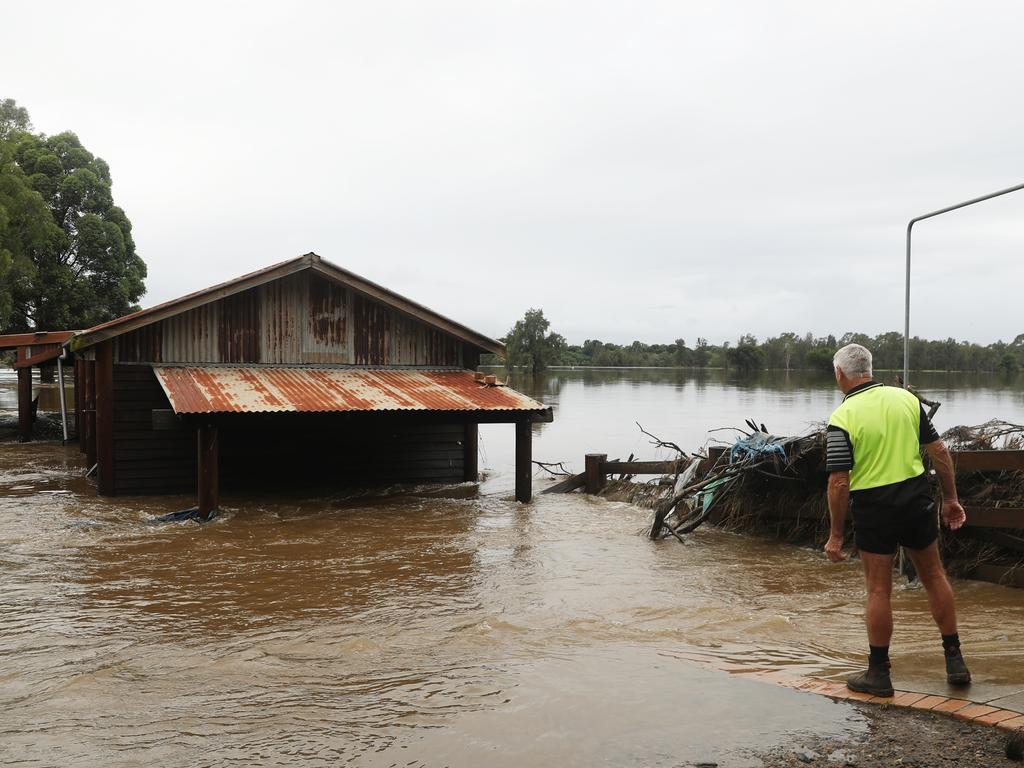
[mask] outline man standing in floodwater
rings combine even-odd
[[[872,355],[862,345],[850,344],[838,350],[833,359],[836,382],[846,397],[830,418],[827,430],[828,503],[832,529],[824,551],[833,563],[847,559],[842,550],[847,512],[852,509],[855,541],[864,570],[867,589],[866,624],[870,651],[868,669],[847,679],[849,689],[884,697],[894,695],[890,674],[889,649],[893,626],[891,596],[894,559],[900,545],[906,550],[927,593],[931,612],[942,636],[948,683],[955,685],[969,685],[971,677],[960,650],[954,597],[938,552],[938,517],[919,449],[924,445],[943,487],[941,518],[954,531],[964,524],[967,515],[958,500],[952,458],[915,396],[903,388],[886,386],[872,379]]]

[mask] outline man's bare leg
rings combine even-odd
[[[906,549],[913,563],[919,578],[926,590],[932,615],[942,635],[944,648],[948,683],[955,685],[965,685],[971,683],[971,676],[960,650],[955,603],[954,596],[939,555],[938,542],[934,542],[929,546],[920,550]]]
[[[867,604],[865,617],[870,650],[868,669],[852,676],[847,679],[847,686],[853,690],[884,697],[894,695],[890,676],[888,651],[893,627],[891,607],[892,573],[894,555],[882,555],[861,551],[860,556],[863,566],[867,589]]]
[[[905,549],[917,572],[919,579],[926,590],[932,615],[942,635],[951,635],[957,633],[957,621],[954,597],[939,554],[937,541],[922,550]]]
[[[860,558],[862,562],[865,576],[867,591],[866,623],[869,645],[889,647],[893,630],[891,603],[894,555],[884,555],[860,551]]]

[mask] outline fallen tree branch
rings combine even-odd
[[[652,439],[652,444],[659,448],[665,448],[673,450],[683,456],[687,455],[685,451],[673,442],[661,440],[661,439],[644,429],[639,422],[635,422],[642,433]]]
[[[554,476],[572,476],[571,472],[565,468],[563,462],[550,463],[534,460],[532,463]]]

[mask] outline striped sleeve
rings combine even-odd
[[[923,404],[920,407],[920,430],[919,441],[921,445],[926,445],[940,439],[940,437],[930,420],[924,409]]]
[[[854,460],[852,448],[847,432],[839,427],[832,425],[828,425],[826,435],[826,472],[850,471],[854,465]]]

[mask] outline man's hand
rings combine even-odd
[[[956,530],[963,526],[966,520],[966,514],[964,509],[958,500],[944,500],[942,504],[941,516],[944,523],[952,530]]]
[[[844,536],[832,534],[829,538],[824,549],[829,560],[834,563],[842,562],[848,558],[842,551]]]

